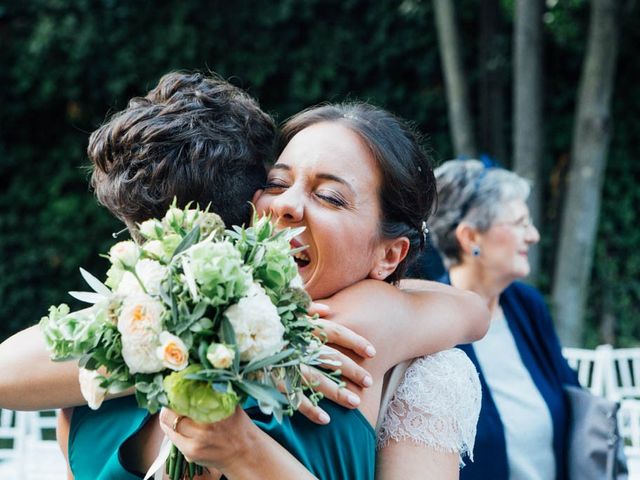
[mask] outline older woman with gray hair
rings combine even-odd
[[[530,247],[539,241],[539,234],[530,217],[526,203],[530,190],[528,182],[512,172],[498,168],[487,168],[477,160],[453,160],[443,164],[435,171],[440,208],[430,222],[434,240],[449,271],[442,280],[456,287],[476,292],[485,300],[492,314],[492,320],[486,337],[476,343],[461,346],[479,371],[483,394],[474,452],[475,462],[461,470],[461,480],[489,479],[496,480],[508,479],[545,480],[567,478],[566,456],[569,421],[568,405],[563,393],[563,384],[577,385],[577,378],[562,356],[560,344],[541,294],[533,288],[517,281],[529,274],[530,268],[527,256]]]

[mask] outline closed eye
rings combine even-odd
[[[344,207],[348,204],[347,203],[344,199],[341,198],[337,195],[333,195],[321,193],[316,193],[316,196],[326,202],[336,207]]]
[[[282,182],[271,181],[270,183],[269,181],[264,185],[263,190],[266,192],[272,193],[276,193],[289,187],[288,186],[288,185]]]

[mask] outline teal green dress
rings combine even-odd
[[[130,396],[104,402],[99,410],[94,411],[87,407],[76,407],[73,412],[69,435],[68,447],[69,463],[76,480],[139,480],[145,474],[127,471],[122,465],[120,458],[120,448],[128,438],[135,434],[146,422],[150,417],[147,411],[138,407],[134,396]]]
[[[313,474],[321,480],[374,480],[376,439],[374,429],[359,411],[346,409],[326,400],[321,401],[321,407],[331,416],[331,422],[324,426],[314,424],[299,414],[284,418],[280,425],[272,416],[264,415],[258,408],[255,401],[249,399],[244,408],[257,426],[267,433],[299,460]],[[150,417],[145,410],[138,408],[134,398],[128,397],[105,402],[97,412],[85,407],[76,408],[72,417],[69,441],[69,456],[71,468],[76,480],[139,480],[147,472],[130,472],[123,467],[120,456],[120,450],[123,444],[144,425]]]

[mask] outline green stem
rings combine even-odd
[[[135,268],[131,269],[128,269],[134,276],[140,285],[142,289],[145,294],[148,294],[148,291],[147,291],[145,286],[142,281],[139,277],[135,270]]]
[[[173,480],[175,475],[175,471],[176,461],[175,463],[177,450],[175,446],[176,445],[172,445],[168,461],[168,474],[169,478]]]
[[[184,458],[183,454],[179,451],[177,451],[176,460],[176,464],[175,475],[172,480],[180,480],[183,478],[184,466]]]

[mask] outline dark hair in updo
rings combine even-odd
[[[380,231],[383,238],[407,237],[411,244],[406,258],[385,281],[396,284],[403,276],[409,264],[415,259],[418,252],[424,245],[423,224],[433,211],[436,198],[436,184],[430,159],[422,147],[418,135],[402,120],[383,109],[364,103],[347,103],[345,104],[330,104],[313,107],[295,115],[285,122],[280,135],[279,149],[280,153],[295,135],[304,129],[318,123],[329,122],[341,124],[358,134],[368,147],[381,172],[381,185],[379,194],[382,215]]]
[[[240,89],[219,78],[198,73],[191,74],[174,72],[163,76],[156,87],[145,96],[131,99],[126,109],[116,114],[91,135],[87,151],[93,165],[91,184],[99,201],[131,228],[135,229],[134,223],[163,216],[175,197],[180,207],[192,201],[204,208],[211,204],[212,210],[219,214],[227,225],[239,225],[249,222],[251,213],[250,202],[255,191],[263,186],[266,178],[265,163],[272,161],[277,131],[272,118],[261,110],[257,102]]]

